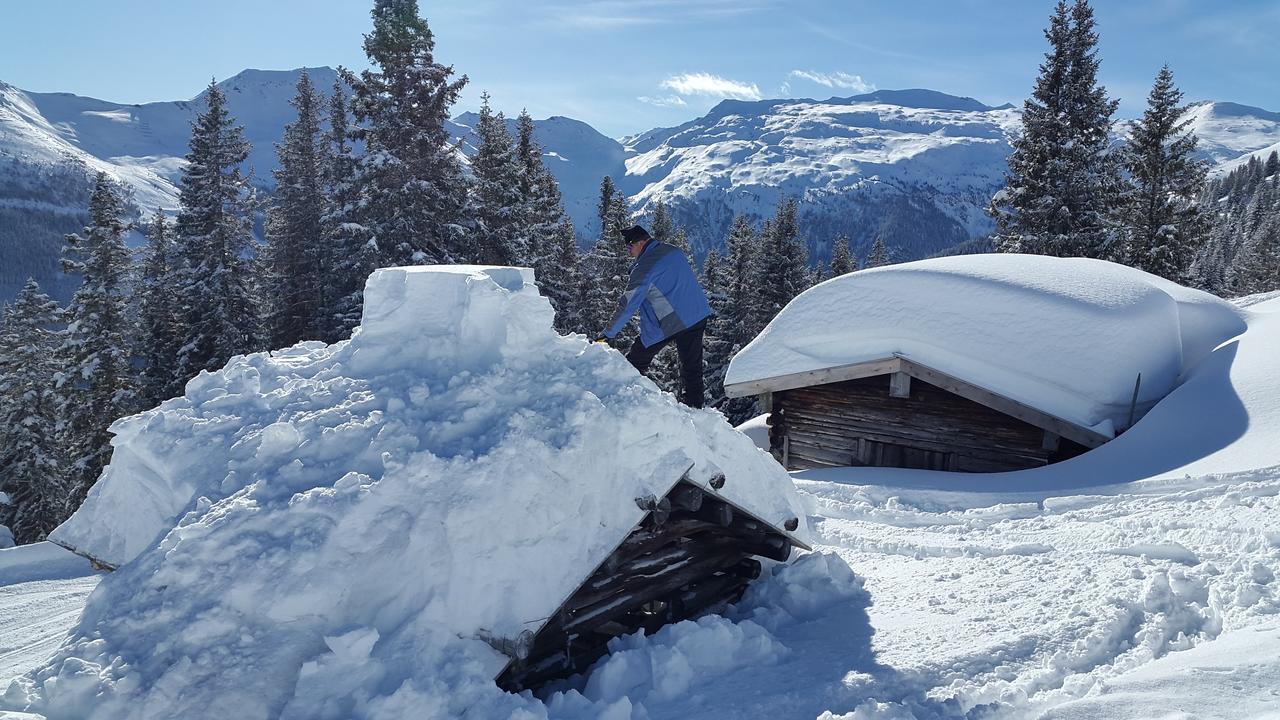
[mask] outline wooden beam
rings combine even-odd
[[[911,376],[1040,428],[1076,442],[1089,448],[1095,448],[1107,442],[1111,439],[1090,429],[1033,408],[1015,400],[972,384],[906,358],[899,358],[901,370]]]
[[[909,398],[911,387],[911,376],[904,372],[899,371],[894,373],[890,376],[890,386],[889,393],[891,397],[898,398]]]
[[[900,371],[900,358],[895,356],[871,361],[830,367],[756,380],[725,385],[726,397],[740,397],[797,388],[894,373]]]

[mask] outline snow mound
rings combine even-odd
[[[546,710],[529,696],[505,695],[491,682],[506,660],[475,637],[482,632],[507,638],[540,625],[643,516],[633,498],[666,492],[690,465],[695,483],[725,473],[724,495],[770,522],[804,516],[787,473],[713,411],[688,410],[639,376],[618,352],[553,332],[551,305],[536,292],[531,271],[511,268],[429,267],[381,269],[367,282],[365,318],[351,340],[330,346],[308,342],[280,352],[236,357],[222,370],[192,379],[184,396],[114,424],[114,459],[79,512],[53,533],[55,541],[120,568],[103,580],[67,644],[50,663],[11,685],[0,705],[60,717],[125,718],[212,717],[259,718],[504,717],[518,710],[539,718]]]
[[[1140,372],[1139,416],[1175,388],[1181,377],[1222,343],[1246,330],[1242,312],[1226,301],[1134,269],[1099,260],[1003,254],[938,258],[860,271],[821,283],[796,297],[755,340],[733,358],[725,380],[726,385],[901,355],[1080,425],[1108,434],[1126,426],[1136,378]]]

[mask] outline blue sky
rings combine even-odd
[[[975,98],[989,104],[1020,103],[1030,91],[1045,45],[1042,34],[1053,0],[595,0],[586,2],[509,0],[421,1],[421,9],[437,37],[437,58],[471,77],[457,112],[478,107],[480,91],[488,90],[496,108],[513,114],[525,106],[534,116],[565,115],[586,121],[612,137],[693,120],[725,97],[754,98],[846,96],[869,90],[922,87]],[[212,3],[177,0],[0,0],[0,80],[31,91],[63,91],[126,103],[190,98],[213,77],[223,79],[245,68],[278,69],[320,65],[365,67],[360,35],[369,29],[369,2],[362,0],[221,0]],[[1125,118],[1140,115],[1150,84],[1162,63],[1169,63],[1188,100],[1228,100],[1280,112],[1280,3],[1275,0],[1094,0],[1101,36],[1102,78]]]

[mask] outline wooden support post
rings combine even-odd
[[[890,396],[897,398],[910,398],[911,376],[904,372],[899,371],[891,374],[890,379]]]
[[[767,414],[773,411],[773,392],[765,392],[758,395],[758,406],[761,413]]]
[[[1047,451],[1055,452],[1059,449],[1060,441],[1060,436],[1057,434],[1046,430],[1043,434],[1043,438],[1041,448]]]

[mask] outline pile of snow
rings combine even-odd
[[[102,581],[68,642],[48,664],[10,685],[0,706],[58,717],[131,718],[211,717],[263,718],[544,717],[547,709],[534,697],[503,694],[491,681],[507,660],[475,636],[511,636],[539,626],[642,517],[634,497],[665,493],[689,465],[697,483],[723,471],[725,495],[772,523],[803,515],[787,474],[714,412],[686,409],[639,375],[612,349],[554,333],[550,304],[536,292],[530,271],[511,268],[441,267],[382,269],[367,282],[365,319],[350,341],[329,346],[308,342],[277,353],[234,358],[223,370],[191,380],[185,396],[114,424],[114,459],[80,511],[52,535],[57,542],[120,568]],[[723,643],[762,658],[777,650],[748,627],[726,630],[707,620],[704,635],[728,632]],[[605,705],[575,691],[556,697],[589,718],[617,699],[609,685],[596,694]]]
[[[1172,390],[1182,376],[1221,344],[1245,330],[1240,310],[1218,298],[1130,268],[1098,260],[1002,254],[947,257],[859,271],[824,282],[795,298],[752,343],[734,357],[727,372],[726,385],[901,355],[1107,436],[1126,426],[1137,375],[1142,374],[1137,408],[1139,416]]]

